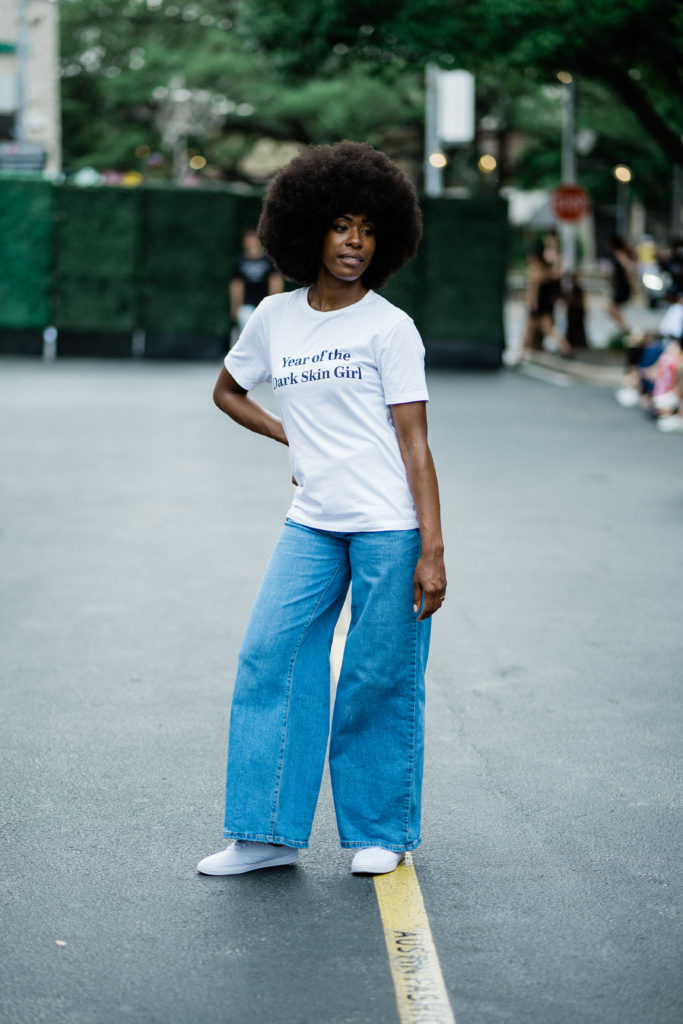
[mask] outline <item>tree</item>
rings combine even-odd
[[[416,175],[421,162],[425,63],[433,60],[446,69],[464,66],[477,77],[477,122],[502,155],[497,184],[518,182],[527,187],[548,187],[560,179],[558,70],[575,72],[579,81],[578,127],[595,131],[595,148],[580,163],[581,178],[598,201],[609,202],[614,189],[609,167],[620,160],[634,167],[634,188],[649,205],[671,179],[671,160],[683,165],[680,58],[683,16],[674,0],[504,0],[374,0],[294,0],[287,6],[266,0],[61,0],[64,145],[67,167],[135,168],[135,153],[164,153],[163,176],[170,174],[173,150],[197,149],[210,163],[205,171],[232,180],[263,183],[294,145],[335,141],[342,137],[368,140],[406,163]],[[482,188],[474,149],[449,164],[450,183]],[[263,163],[263,151],[271,151],[272,161]]]
[[[671,161],[683,167],[683,75],[680,64],[683,53],[683,7],[678,0],[537,0],[473,0],[469,3],[440,0],[378,0],[371,6],[361,0],[297,0],[296,14],[267,0],[240,0],[237,10],[240,22],[285,75],[293,79],[309,74],[311,67],[325,67],[333,54],[343,54],[349,59],[372,61],[380,75],[397,63],[421,68],[427,61],[497,75],[503,83],[512,70],[523,74],[530,70],[551,81],[559,70],[566,69],[603,86],[618,105],[632,112],[646,131]]]
[[[220,0],[146,0],[61,0],[61,52],[64,150],[66,167],[129,168],[135,166],[135,152],[163,151],[170,167],[175,138],[200,149],[221,174],[232,179],[259,180],[244,170],[244,159],[263,137],[274,142],[302,143],[334,141],[343,136],[361,137],[392,151],[395,132],[421,124],[422,97],[419,74],[408,69],[390,82],[375,75],[366,63],[333,57],[331,64],[295,81],[286,78],[263,48],[252,40],[236,6]]]

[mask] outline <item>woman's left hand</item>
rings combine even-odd
[[[441,608],[445,598],[447,584],[445,567],[443,555],[439,553],[435,554],[423,553],[418,560],[415,571],[413,583],[414,591],[414,602],[413,609],[416,615],[419,611],[418,622],[428,618]]]

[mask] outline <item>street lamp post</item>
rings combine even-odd
[[[670,233],[672,237],[677,237],[681,235],[682,218],[681,214],[683,206],[683,168],[679,165],[675,165],[673,173]]]
[[[438,112],[438,85],[439,67],[431,62],[426,68],[425,125],[425,153],[424,170],[425,192],[428,197],[439,197],[442,193],[442,164],[439,159]]]
[[[613,169],[613,174],[616,180],[617,184],[616,225],[618,234],[627,241],[628,239],[629,203],[629,184],[632,178],[632,173],[630,168],[626,165],[620,164]]]

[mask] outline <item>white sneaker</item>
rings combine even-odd
[[[683,418],[679,415],[670,415],[672,416],[660,417],[657,421],[657,427],[660,432],[683,432]]]
[[[217,876],[237,874],[264,868],[293,864],[298,861],[299,849],[266,843],[237,840],[224,850],[201,860],[197,866],[197,871],[203,874]]]
[[[635,388],[629,387],[623,387],[615,392],[615,398],[619,405],[623,407],[634,407],[638,405],[640,400],[640,394]]]
[[[397,852],[378,847],[361,848],[352,859],[351,871],[355,874],[384,874],[393,871],[405,857],[405,852]]]

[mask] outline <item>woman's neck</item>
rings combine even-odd
[[[308,294],[308,303],[315,310],[325,312],[337,310],[354,304],[362,299],[367,294],[368,290],[360,280],[348,283],[339,281],[327,275],[320,274],[317,280],[310,288]]]

